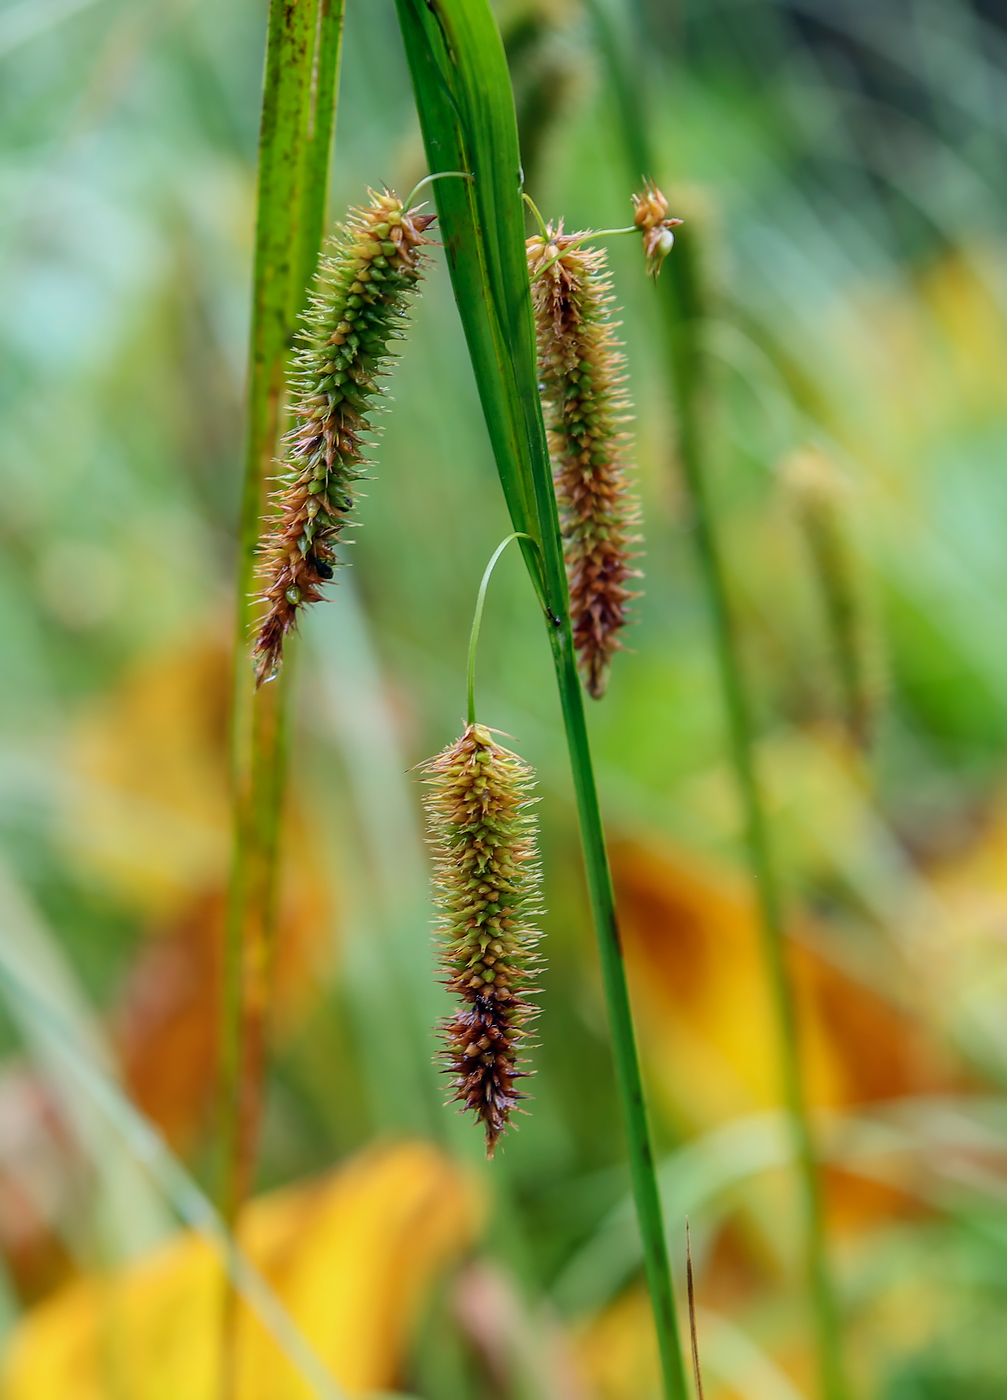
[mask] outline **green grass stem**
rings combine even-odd
[[[263,1059],[268,976],[274,930],[279,826],[285,771],[285,699],[289,682],[289,665],[277,681],[255,693],[249,651],[260,525],[282,425],[285,370],[323,236],[343,19],[343,0],[272,0],[269,17],[261,126],[247,416],[246,462],[240,524],[232,732],[232,754],[235,824],[227,919],[219,1094],[220,1204],[225,1220],[233,1224],[252,1177]]]
[[[802,1200],[805,1275],[813,1313],[820,1388],[824,1400],[846,1400],[848,1393],[842,1358],[840,1313],[827,1258],[820,1171],[803,1082],[794,993],[787,960],[787,941],[782,894],[756,762],[756,730],[705,462],[704,405],[707,389],[702,331],[705,311],[695,229],[687,224],[677,231],[676,245],[656,285],[676,412],[679,453],[691,516],[701,582],[709,609],[733,765],[742,809],[746,849],[754,886],[763,952],[778,1029],[781,1087],[790,1122]],[[652,176],[656,166],[639,85],[630,79],[639,66],[628,62],[609,18],[599,0],[588,0],[619,115],[628,165],[635,179]]]
[[[842,718],[847,737],[854,748],[864,750],[869,743],[876,704],[876,684],[872,685],[866,654],[866,620],[857,583],[856,568],[840,500],[824,500],[807,502],[802,511],[802,519],[825,619],[827,634],[837,674]]]
[[[824,1400],[845,1400],[847,1392],[843,1375],[839,1311],[827,1259],[820,1172],[803,1081],[794,992],[788,964],[785,919],[778,872],[771,845],[765,803],[756,765],[755,726],[710,493],[692,413],[680,414],[679,448],[693,523],[700,574],[711,615],[721,689],[727,715],[731,755],[743,813],[746,847],[754,885],[762,944],[779,1037],[781,1086],[790,1121],[803,1202],[805,1269],[814,1314],[821,1390]],[[672,298],[664,297],[663,308],[667,314]]]
[[[233,1229],[253,1178],[266,1050],[269,974],[275,931],[280,820],[286,767],[286,697],[290,681],[289,663],[277,681],[256,692],[249,652],[259,533],[282,424],[285,369],[323,236],[332,145],[343,16],[343,0],[272,0],[269,14],[260,136],[247,413],[245,474],[240,517],[231,734],[234,829],[225,936],[218,1093],[219,1208],[226,1227]],[[236,1292],[228,1281],[224,1296],[220,1393],[224,1400],[234,1394]]]
[[[630,1169],[659,1347],[666,1400],[685,1400],[687,1391],[665,1235],[613,893],[573,643],[561,537],[538,387],[533,315],[526,261],[520,165],[513,97],[501,38],[486,0],[396,0],[431,169],[471,171],[474,182],[443,181],[435,188],[442,236],[500,478],[515,530],[532,537],[520,545],[543,608],[556,674],[570,758],[611,1033],[616,1080],[626,1128]]]

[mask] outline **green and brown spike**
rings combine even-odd
[[[528,240],[527,252],[536,322],[539,369],[545,401],[553,475],[560,515],[575,644],[585,686],[594,699],[604,695],[614,653],[623,647],[620,634],[629,621],[628,604],[639,595],[626,585],[639,576],[632,547],[638,542],[639,507],[627,483],[625,411],[630,406],[623,389],[625,364],[609,315],[611,300],[604,250],[581,246],[589,234],[563,234],[562,224]]]
[[[462,1003],[440,1028],[445,1045],[443,1060],[453,1088],[452,1099],[474,1112],[483,1125],[490,1158],[522,1095],[515,1082],[526,1075],[519,1053],[537,1009],[528,999],[539,963],[534,951],[540,935],[535,925],[539,910],[540,873],[534,819],[528,812],[534,773],[518,756],[495,743],[488,728],[472,722],[459,739],[423,766],[430,791],[426,800],[430,837],[435,850],[435,894],[439,907],[440,956],[448,987]]]
[[[295,422],[286,439],[286,453],[272,502],[276,510],[261,544],[260,574],[266,610],[259,623],[253,649],[257,686],[274,677],[281,663],[285,637],[295,627],[301,608],[322,598],[322,586],[332,578],[337,544],[356,500],[357,483],[367,476],[364,437],[371,428],[369,417],[380,391],[380,379],[389,362],[389,343],[397,338],[410,296],[421,276],[426,231],[435,216],[406,208],[394,193],[369,191],[370,205],[351,210],[346,223],[323,252],[292,377],[292,410]]]

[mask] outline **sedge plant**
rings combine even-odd
[[[539,390],[534,314],[527,268],[519,154],[513,96],[499,32],[487,0],[396,0],[430,168],[470,172],[472,181],[445,181],[437,186],[437,207],[451,275],[505,499],[541,606],[554,664],[574,784],[589,892],[611,1030],[614,1069],[627,1137],[629,1162],[667,1400],[685,1400],[687,1391],[666,1240],[624,964],[574,644],[564,551]]]

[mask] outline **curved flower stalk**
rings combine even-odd
[[[628,622],[628,603],[640,595],[626,585],[641,574],[632,565],[634,544],[638,543],[639,505],[629,491],[625,453],[627,436],[621,429],[629,403],[623,389],[625,363],[609,315],[611,297],[604,250],[579,246],[591,234],[563,234],[561,224],[527,240],[527,250],[536,322],[539,368],[544,393],[551,456],[562,529],[575,644],[586,689],[596,699],[605,693],[613,654],[624,647],[619,634]]]
[[[365,477],[364,436],[371,428],[369,419],[389,357],[388,346],[397,334],[425,260],[419,249],[431,241],[423,235],[435,217],[404,206],[396,194],[370,192],[370,206],[353,209],[321,259],[293,376],[292,407],[296,423],[287,436],[285,460],[272,501],[277,510],[261,546],[262,601],[268,604],[253,645],[257,686],[274,677],[281,663],[284,640],[304,606],[321,600],[321,586],[332,578],[336,561],[335,548],[354,505],[357,483]]]
[[[484,1127],[489,1158],[522,1097],[514,1082],[528,1074],[518,1053],[538,1008],[527,999],[539,962],[534,951],[540,935],[535,925],[541,877],[536,842],[536,822],[528,811],[534,772],[518,756],[496,744],[486,726],[471,722],[460,738],[423,766],[430,791],[425,802],[431,839],[435,849],[435,893],[441,910],[437,927],[447,985],[462,1004],[440,1027],[445,1046],[443,1058],[453,1089],[452,1099],[474,1112]]]

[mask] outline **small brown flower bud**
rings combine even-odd
[[[683,219],[667,217],[668,200],[652,181],[647,181],[642,194],[632,196],[635,212],[634,223],[642,231],[647,273],[657,277],[665,258],[670,252],[674,244],[673,228],[682,224]]]

